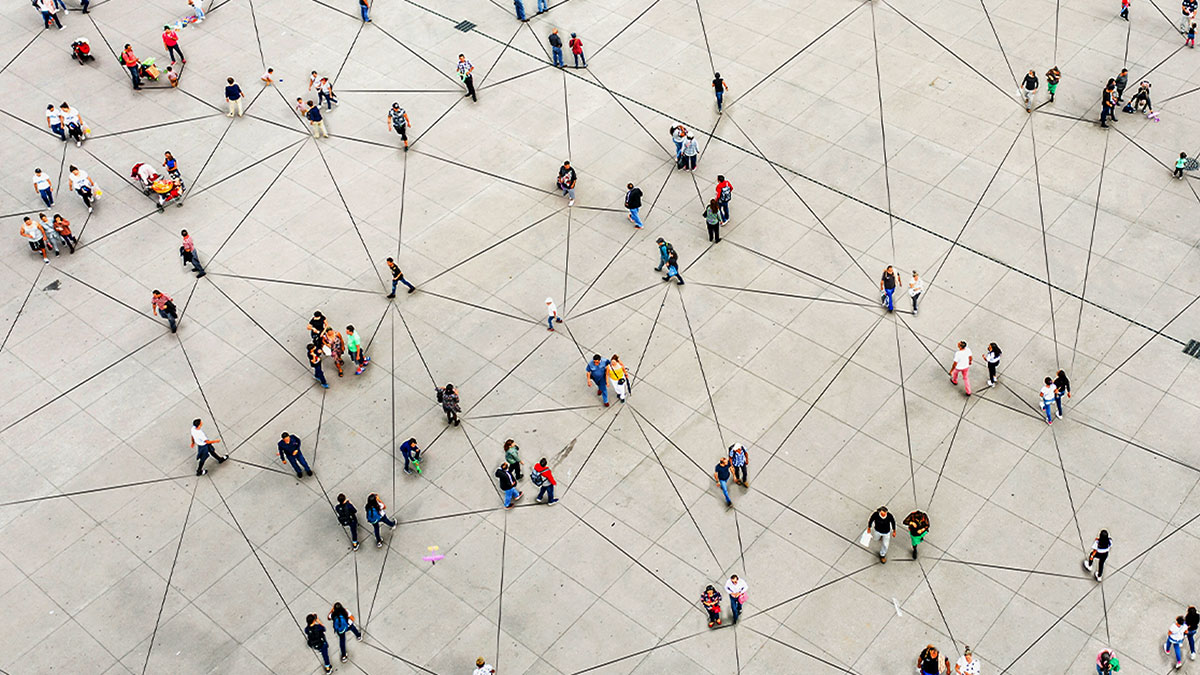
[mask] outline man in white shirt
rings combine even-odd
[[[547,307],[548,316],[547,321],[549,331],[555,331],[554,324],[556,322],[561,323],[562,319],[558,315],[556,306],[552,298],[547,297],[545,303]]]
[[[228,459],[228,455],[222,456],[218,455],[213,447],[214,444],[220,443],[220,439],[209,439],[201,429],[203,422],[198,418],[193,421],[193,426],[191,432],[192,441],[191,446],[197,448],[197,455],[198,465],[196,475],[200,476],[208,473],[203,468],[205,462],[210,455],[218,461],[218,463],[222,463]]]
[[[486,663],[484,657],[478,657],[476,663],[477,668],[474,670],[473,675],[495,675],[496,672],[494,667]]]
[[[965,392],[968,396],[972,394],[969,379],[969,369],[973,360],[973,356],[965,341],[960,341],[950,370],[951,383],[957,385],[959,374],[963,377]]]
[[[729,600],[732,613],[732,621],[735,625],[739,618],[747,589],[747,584],[734,573],[729,579],[725,585],[725,589]]]
[[[48,208],[53,206],[53,195],[52,184],[48,176],[42,172],[41,168],[36,168],[33,177],[33,183],[36,190],[45,204]]]
[[[964,649],[964,654],[957,662],[955,666],[954,675],[980,675],[981,671],[980,666],[980,662],[973,657],[973,653],[970,647],[966,646]]]
[[[1046,416],[1048,425],[1052,424],[1052,420],[1051,411],[1056,399],[1057,388],[1050,377],[1044,378],[1044,385],[1039,392],[1042,406]]]
[[[924,289],[923,281],[919,278],[918,274],[914,269],[911,281],[909,283],[909,294],[912,302],[912,306],[914,317],[918,312],[918,307],[919,299]]]
[[[48,128],[65,142],[67,138],[63,125],[62,116],[54,105],[48,105],[46,113]]]
[[[94,182],[86,172],[72,165],[69,167],[70,175],[71,188],[81,196],[90,213],[93,211],[92,202],[99,197],[99,191]]]

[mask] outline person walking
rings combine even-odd
[[[392,129],[402,138],[404,151],[408,151],[409,145],[407,135],[407,128],[412,124],[405,110],[400,106],[399,102],[393,102],[388,114],[388,120]]]
[[[880,289],[884,297],[883,302],[888,312],[894,311],[893,295],[897,284],[897,276],[892,265],[888,265],[883,272],[880,283]]]
[[[87,173],[73,165],[69,166],[71,189],[81,196],[85,205],[88,209],[89,213],[93,212],[93,202],[100,197],[102,193],[95,183]]]
[[[1058,81],[1062,79],[1062,71],[1058,69],[1058,65],[1046,71],[1046,93],[1050,95],[1050,102],[1054,104],[1054,95],[1058,90]]]
[[[548,331],[555,332],[554,323],[562,323],[563,320],[559,317],[556,306],[552,298],[547,297],[545,302],[548,315],[547,317]]]
[[[954,355],[950,372],[950,380],[952,384],[957,385],[960,373],[963,379],[965,393],[968,397],[972,394],[969,379],[969,370],[973,362],[973,355],[965,341],[958,342],[958,348]]]
[[[1046,416],[1048,425],[1052,424],[1052,407],[1056,398],[1056,388],[1051,377],[1044,378],[1044,385],[1039,392],[1041,404]]]
[[[1189,656],[1190,660],[1196,660],[1195,637],[1198,629],[1200,629],[1200,614],[1195,606],[1189,606],[1185,615],[1185,621],[1187,630],[1186,634],[1189,646]]]
[[[53,104],[48,104],[46,115],[48,128],[65,142],[67,137],[63,123],[62,115]]]
[[[499,486],[503,494],[503,500],[505,509],[510,509],[515,506],[515,502],[523,497],[523,492],[518,491],[516,487],[516,479],[512,473],[511,469],[507,462],[503,462],[494,474],[497,478],[499,482]]]
[[[459,415],[461,411],[459,393],[453,384],[448,383],[445,387],[436,389],[437,401],[442,405],[443,411],[447,417],[448,423],[458,427],[460,423]]]
[[[618,354],[613,354],[609,360],[606,369],[606,377],[607,383],[613,390],[621,403],[625,403],[629,386],[629,382],[627,372],[624,365],[620,360]]]
[[[170,330],[174,334],[177,329],[177,310],[172,298],[156,289],[152,291],[152,315],[156,313],[163,318],[168,319]]]
[[[202,6],[203,4],[203,0],[187,0],[188,6],[192,8],[193,14],[195,18],[195,23],[202,23],[205,17]]]
[[[339,378],[344,376],[343,366],[344,362],[342,355],[345,350],[345,344],[342,335],[335,330],[332,326],[328,326],[322,337],[322,349],[325,354],[333,358]]]
[[[1053,382],[1055,389],[1055,403],[1057,407],[1057,415],[1059,420],[1063,417],[1062,399],[1064,393],[1068,399],[1072,397],[1070,382],[1064,370],[1058,370],[1055,378]]]
[[[197,278],[205,277],[206,273],[198,258],[198,253],[193,240],[186,229],[181,231],[182,243],[180,249],[180,254],[183,260],[184,264],[191,264],[195,273]]]
[[[519,21],[524,22],[528,20],[526,16],[522,0],[514,0],[514,4],[516,12],[516,15]]]
[[[333,86],[328,77],[322,77],[317,85],[318,95],[317,103],[318,107],[323,101],[326,106],[326,111],[331,111],[335,105],[340,104],[333,90]]]
[[[336,499],[337,503],[334,508],[336,516],[340,525],[349,528],[351,536],[352,550],[357,551],[359,547],[358,534],[358,529],[359,523],[357,515],[357,510],[344,494],[339,493]]]
[[[373,526],[376,540],[376,548],[383,548],[383,543],[380,532],[380,525],[387,525],[390,529],[394,530],[396,526],[396,522],[388,517],[386,513],[386,505],[379,498],[378,493],[371,493],[367,498],[364,509],[367,521]]]
[[[667,264],[674,250],[672,245],[663,238],[659,237],[656,242],[660,256],[660,260],[659,264],[655,269],[655,271],[662,271],[663,267]]]
[[[1022,84],[1022,91],[1025,107],[1027,112],[1031,112],[1033,108],[1033,104],[1037,89],[1039,88],[1039,81],[1034,70],[1030,69],[1024,78]]]
[[[554,66],[561,68],[565,66],[563,58],[562,46],[562,41],[557,28],[552,30],[548,38],[552,53],[552,62]],[[540,4],[543,0],[539,0]]]
[[[911,512],[901,523],[908,528],[910,536],[912,549],[912,558],[915,560],[918,556],[918,545],[922,542],[930,527],[928,515],[918,509]]]
[[[164,25],[162,36],[163,43],[168,52],[168,56],[172,58],[171,63],[173,66],[176,62],[176,55],[181,63],[186,64],[186,59],[178,45],[179,37],[176,31],[170,25]]]
[[[465,95],[471,97],[473,102],[477,102],[477,98],[472,75],[474,68],[470,61],[466,59],[464,54],[459,54],[456,68],[457,72],[465,87],[467,92]]]
[[[213,446],[220,443],[220,439],[209,439],[202,429],[203,421],[199,417],[192,422],[190,447],[196,448],[198,462],[196,476],[206,475],[207,471],[203,467],[209,456],[217,460],[219,465],[229,459],[229,454],[222,456],[217,453]]]
[[[699,146],[693,135],[689,133],[683,143],[682,154],[685,161],[685,166],[680,168],[685,168],[690,171],[694,171],[697,165],[699,150]]]
[[[540,490],[535,501],[540,502],[545,498],[547,506],[555,503],[559,500],[554,497],[554,489],[557,483],[548,464],[547,459],[542,457],[534,466],[530,476],[531,483]]]
[[[922,675],[938,675],[943,672],[941,668],[942,664],[939,652],[933,645],[927,645],[918,656],[917,661],[918,672]],[[944,658],[945,668],[945,673],[949,674],[950,670],[949,657]]]
[[[723,114],[723,97],[727,89],[725,82],[719,72],[715,72],[713,81],[712,82],[717,104],[718,114]]]
[[[1198,4],[1196,0],[1182,0],[1181,6],[1182,16],[1179,25],[1180,32],[1185,31],[1188,26],[1194,19]]]
[[[140,61],[134,53],[130,44],[125,44],[119,59],[124,67],[128,70],[131,78],[134,90],[141,90],[140,65]]]
[[[684,281],[679,271],[678,256],[672,247],[668,252],[667,269],[667,275],[661,278],[664,280],[670,280],[673,276],[676,280],[678,285],[684,285]]]
[[[549,10],[548,9],[548,4],[547,0],[537,0],[537,15]]]
[[[1164,653],[1170,653],[1173,649],[1176,661],[1175,668],[1177,669],[1181,668],[1183,664],[1182,660],[1181,645],[1186,633],[1186,624],[1183,616],[1177,616],[1174,623],[1168,630],[1167,636],[1164,646]]]
[[[48,175],[44,174],[40,168],[35,168],[35,172],[33,176],[33,183],[35,190],[38,194],[47,208],[52,207],[54,202],[53,185]]]
[[[924,290],[924,282],[920,278],[918,272],[914,270],[910,281],[908,285],[909,289],[908,291],[912,305],[912,311],[914,316],[918,315],[919,307],[919,300]]]
[[[408,288],[408,293],[412,293],[416,290],[415,286],[405,280],[404,276],[401,270],[395,262],[393,258],[389,257],[386,262],[392,277],[392,282],[391,293],[385,296],[390,299],[395,297],[397,286],[402,283]]]
[[[476,668],[472,675],[495,675],[496,672],[494,667],[486,663],[484,657],[478,657],[476,661]]]
[[[317,614],[313,613],[306,616],[306,626],[304,630],[307,645],[311,648],[319,652],[323,661],[324,672],[329,673],[333,670],[329,659],[328,648],[329,647],[326,635],[326,629],[319,619]]]
[[[642,201],[643,194],[641,190],[632,183],[627,183],[627,191],[624,202],[625,207],[629,212],[628,217],[631,222],[634,223],[636,228],[641,229],[644,225],[640,218],[639,211]]]
[[[171,152],[167,151],[164,154],[164,161],[162,165],[167,171],[172,178],[179,182],[179,186],[182,191],[185,187],[184,183],[182,180],[181,175],[176,158],[174,158]]]
[[[1102,111],[1100,119],[1100,126],[1107,129],[1106,119],[1111,119],[1114,123],[1117,121],[1114,114],[1116,102],[1115,87],[1115,81],[1110,80],[1110,84],[1105,88],[1102,94]]]
[[[721,224],[720,208],[716,199],[712,199],[709,203],[702,215],[705,219],[708,236],[708,240],[713,243],[720,243],[720,233],[719,229]]]
[[[307,102],[309,107],[305,115],[312,129],[313,138],[329,137],[319,105],[314,105],[311,100]]]
[[[56,213],[53,217],[52,227],[66,243],[73,255],[75,248],[78,243],[77,239],[73,234],[70,228],[70,222],[65,219],[61,215]]]
[[[48,218],[45,213],[39,213],[40,224],[43,230],[46,234],[46,240],[52,247],[56,256],[61,255],[61,250],[68,245],[66,240],[57,232]]]
[[[1111,675],[1115,672],[1120,670],[1120,665],[1116,657],[1114,649],[1105,647],[1097,655],[1096,667],[1098,675]]]
[[[720,209],[721,221],[722,226],[730,220],[729,207],[729,203],[731,200],[733,187],[731,182],[726,179],[724,175],[717,175],[716,200]]]
[[[46,265],[50,263],[46,250],[49,246],[47,236],[43,228],[29,217],[25,217],[20,230],[21,236],[29,239],[29,245],[32,250],[41,254]]]
[[[310,343],[307,347],[307,357],[313,369],[313,376],[323,388],[328,389],[329,387],[323,372],[322,363],[322,350],[315,344]]]
[[[981,671],[980,663],[973,655],[973,651],[970,646],[964,646],[963,655],[959,658],[954,667],[953,675],[980,675]]]
[[[748,450],[741,444],[735,443],[728,448],[728,455],[734,476],[734,483],[742,485],[744,487],[748,487]]]
[[[365,353],[365,347],[362,346],[361,340],[353,325],[346,325],[346,345],[347,351],[351,359],[356,365],[355,375],[361,375],[371,360]]]
[[[86,139],[87,132],[80,112],[63,102],[60,107],[60,113],[63,125],[67,134],[76,141],[77,148],[82,146],[82,141]]]
[[[735,624],[738,622],[743,606],[746,601],[748,588],[746,582],[740,579],[737,574],[732,574],[725,585],[725,590],[728,596],[732,615],[732,623]]]
[[[602,400],[605,407],[609,407],[606,379],[606,373],[609,362],[602,359],[598,353],[592,357],[592,361],[586,367],[589,388],[594,385],[597,387],[597,395],[602,397]]]
[[[1185,44],[1190,48],[1194,48],[1197,24],[1193,20],[1190,24],[1187,30]]]
[[[985,351],[984,358],[987,365],[989,375],[988,380],[988,387],[994,386],[998,376],[997,372],[1002,352],[996,343],[988,343],[987,351]]]
[[[568,206],[573,206],[575,199],[575,187],[577,175],[569,160],[563,162],[563,164],[558,173],[557,184],[558,188],[563,192],[563,195],[569,199]]]
[[[708,628],[721,625],[721,611],[720,604],[722,597],[720,593],[715,589],[713,585],[708,585],[702,593],[700,600],[702,605],[708,614]]]
[[[719,485],[724,497],[727,508],[733,505],[728,490],[728,483],[731,477],[730,464],[730,458],[727,456],[721,458],[715,467],[713,476],[715,480]]]
[[[369,0],[358,0],[361,18],[364,23],[371,23],[372,21],[370,17],[370,5]]]
[[[417,473],[421,473],[420,460],[421,449],[418,444],[415,438],[411,438],[400,444],[400,450],[405,462],[403,467],[406,474],[412,474],[413,472],[410,465],[416,469]]]
[[[880,542],[879,555],[882,563],[886,563],[890,539],[896,537],[896,525],[894,516],[890,514],[885,506],[880,506],[869,518],[867,530],[870,534],[871,538]]]
[[[49,29],[51,20],[57,25],[59,30],[63,30],[64,27],[57,15],[58,9],[57,3],[53,0],[35,0],[35,5],[41,14],[44,21],[44,29]]]
[[[504,461],[508,466],[515,480],[520,481],[523,477],[523,472],[522,470],[523,462],[520,458],[519,452],[520,450],[514,439],[509,438],[503,443]]]
[[[225,99],[227,103],[229,112],[227,116],[233,118],[235,113],[240,117],[244,115],[243,105],[244,94],[239,86],[235,81],[233,77],[228,77],[225,89]]]
[[[1084,564],[1086,568],[1090,573],[1095,565],[1094,577],[1098,583],[1102,581],[1105,562],[1111,549],[1112,541],[1108,534],[1107,530],[1102,530],[1094,541],[1087,559]],[[1194,654],[1194,646],[1192,650]]]
[[[1130,0],[1121,0],[1121,7],[1120,18],[1129,21],[1129,16]]]
[[[348,655],[346,645],[346,632],[352,632],[355,636],[357,641],[362,641],[362,634],[355,625],[353,615],[348,612],[340,602],[335,602],[327,617],[339,639],[339,644],[341,655],[340,660],[344,663],[348,661]]]
[[[568,43],[573,55],[575,67],[579,68],[582,62],[582,67],[587,67],[586,60],[583,51],[583,42],[577,37],[576,33],[573,32]]]
[[[282,463],[286,464],[290,463],[298,478],[302,478],[304,474],[312,477],[313,473],[301,451],[301,439],[286,432],[281,434],[281,439],[278,443],[278,453]]]
[[[677,124],[671,127],[671,131],[672,141],[675,145],[676,149],[676,158],[677,162],[681,161],[683,145],[687,137],[687,132],[685,128],[682,124]],[[679,164],[677,168],[683,168],[683,164]]]

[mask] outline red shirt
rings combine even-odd
[[[572,38],[569,42],[569,46],[570,46],[573,54],[582,54],[582,41],[577,38]]]
[[[732,185],[730,181],[726,180],[721,182],[716,185],[716,196],[718,200],[720,200],[722,191],[723,188],[728,187],[731,193],[732,191]]]
[[[533,470],[535,472],[541,474],[549,485],[558,485],[552,474],[551,470],[547,467],[544,466],[539,463],[536,463]]]
[[[165,306],[168,301],[171,301],[171,298],[165,294],[160,294],[156,296],[152,296],[152,303],[155,308],[159,310],[165,310]]]
[[[136,66],[140,63],[137,57],[133,54],[132,50],[127,50],[122,52],[121,57],[122,62],[128,67]]]
[[[172,30],[167,30],[162,35],[164,45],[168,47],[175,46],[178,44],[178,36],[176,32]]]

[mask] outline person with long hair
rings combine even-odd
[[[1108,534],[1107,530],[1101,530],[1098,536],[1094,541],[1091,552],[1084,566],[1091,572],[1095,564],[1094,577],[1098,582],[1102,580],[1104,565],[1112,545],[1112,541]]]
[[[336,602],[327,617],[331,622],[335,633],[338,635],[341,654],[341,660],[343,663],[348,661],[348,655],[346,647],[346,632],[352,632],[355,636],[357,641],[362,641],[362,634],[355,625],[353,615],[348,612],[340,602]]]
[[[717,199],[711,199],[703,214],[706,224],[709,241],[715,243],[719,243],[720,239],[720,232],[719,230],[721,222],[720,208]]]
[[[379,498],[377,493],[371,493],[368,497],[364,508],[367,521],[373,526],[375,535],[377,548],[383,548],[383,543],[380,532],[380,524],[386,525],[394,530],[397,523],[386,515],[386,505]]]
[[[628,389],[628,375],[625,366],[620,360],[618,355],[614,354],[609,360],[606,370],[606,377],[609,382],[609,386],[613,389],[620,401],[624,403],[626,400]]]
[[[1187,630],[1187,637],[1189,645],[1190,659],[1194,661],[1196,657],[1195,640],[1195,636],[1198,628],[1200,628],[1200,614],[1195,606],[1189,606],[1185,618],[1185,622]]]
[[[448,424],[452,424],[457,427],[460,424],[459,413],[461,413],[459,394],[453,383],[447,383],[445,387],[436,389],[437,399],[447,417]]]

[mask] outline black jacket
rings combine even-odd
[[[562,48],[562,43],[561,39],[557,33],[551,33],[548,39],[549,43],[552,47]]]
[[[625,201],[625,207],[631,209],[640,208],[643,194],[639,188],[635,187],[630,190],[627,193]]]
[[[499,481],[500,487],[503,491],[515,488],[515,482],[510,472],[502,467],[501,467],[496,470],[495,474]]]

